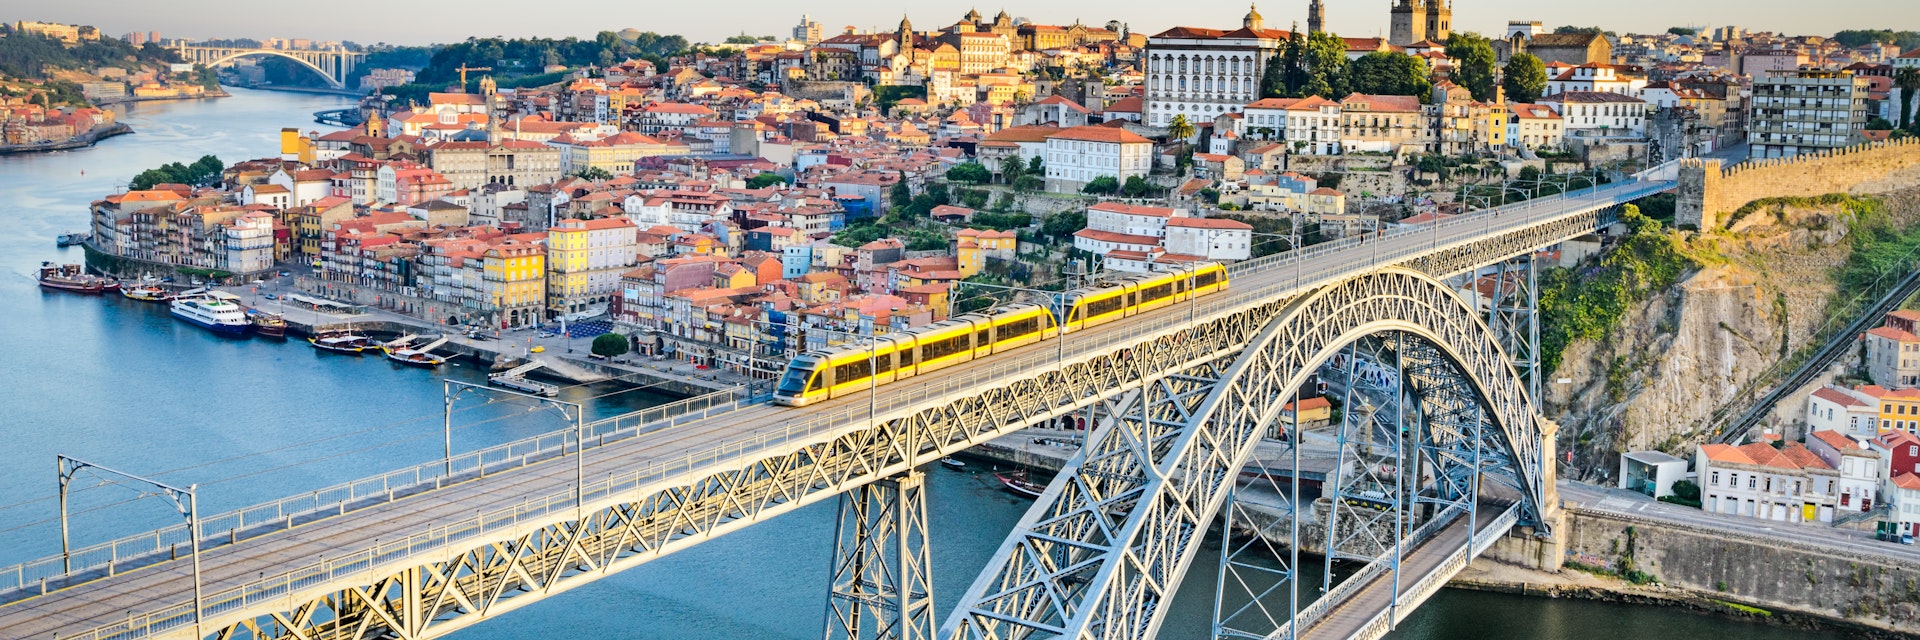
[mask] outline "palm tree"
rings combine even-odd
[[[1177,140],[1184,141],[1191,137],[1194,133],[1194,128],[1189,122],[1184,114],[1174,116],[1168,126],[1168,133],[1169,137]]]
[[[1920,90],[1920,69],[1910,67],[1901,69],[1895,76],[1895,85],[1901,89],[1901,99],[1899,119],[1899,128],[1904,129],[1911,129],[1913,121],[1914,94]]]

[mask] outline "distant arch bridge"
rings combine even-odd
[[[241,58],[267,56],[278,57],[294,61],[319,75],[334,89],[346,89],[345,81],[366,55],[338,48],[322,50],[300,50],[245,47],[206,46],[181,44],[168,47],[189,63],[215,67]]]

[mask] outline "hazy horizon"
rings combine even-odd
[[[159,31],[165,38],[294,38],[416,45],[459,41],[471,37],[593,37],[598,31],[629,28],[680,35],[697,42],[716,42],[738,33],[785,38],[804,12],[833,34],[846,27],[892,30],[903,11],[923,31],[951,25],[972,8],[989,19],[1003,8],[966,0],[925,0],[903,4],[856,0],[815,4],[766,0],[741,0],[646,7],[606,0],[576,0],[563,8],[488,0],[453,3],[415,2],[402,5],[364,0],[334,0],[326,12],[260,12],[257,4],[230,0],[181,0],[165,3],[125,0],[73,0],[8,9],[0,18],[92,25],[115,38],[130,31]],[[1808,16],[1804,4],[1780,1],[1698,0],[1682,3],[1653,0],[1618,0],[1606,3],[1552,4],[1514,0],[1455,0],[1456,31],[1499,32],[1509,20],[1538,20],[1550,27],[1568,24],[1639,33],[1659,32],[1675,26],[1736,26],[1799,35],[1830,35],[1841,29],[1920,29],[1920,11],[1911,0],[1834,0]],[[1134,31],[1150,34],[1175,26],[1219,27],[1237,25],[1248,7],[1240,2],[1218,2],[1199,8],[1136,0],[1113,0],[1099,4],[1037,3],[1004,7],[1010,15],[1048,24],[1127,22]],[[1350,38],[1386,35],[1389,0],[1327,0],[1329,29]],[[1268,27],[1284,29],[1304,21],[1308,0],[1258,3]],[[408,19],[379,19],[396,13]]]

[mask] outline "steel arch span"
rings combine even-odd
[[[337,76],[336,72],[327,70],[304,58],[287,52],[268,49],[238,51],[217,57],[208,62],[203,63],[206,67],[211,68],[241,58],[257,56],[274,56],[294,61],[314,72],[336,89],[345,89],[344,78]]]
[[[1432,366],[1409,370],[1424,410],[1448,415],[1424,424],[1438,450],[1464,443],[1468,436],[1453,425],[1480,420],[1500,445],[1491,457],[1444,455],[1442,474],[1463,480],[1479,472],[1506,479],[1521,495],[1521,520],[1539,526],[1549,491],[1542,436],[1552,428],[1535,417],[1525,386],[1482,316],[1446,285],[1419,271],[1391,268],[1331,284],[1291,302],[1242,351],[1173,374],[1154,374],[1105,405],[1108,417],[1019,524],[962,599],[939,636],[953,640],[997,640],[1044,637],[1095,638],[1152,638],[1157,634],[1168,604],[1194,557],[1200,537],[1218,513],[1257,443],[1298,387],[1346,346],[1379,332],[1411,337]],[[1459,383],[1447,384],[1444,369]]]

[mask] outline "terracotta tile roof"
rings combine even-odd
[[[1814,392],[1812,396],[1846,407],[1865,407],[1869,405],[1856,397],[1842,390],[1830,387],[1822,387]]]
[[[1170,208],[1134,205],[1112,202],[1101,202],[1089,207],[1089,210],[1116,213],[1126,215],[1147,216],[1169,218],[1173,216],[1175,210]]]
[[[1809,434],[1809,439],[1816,439],[1837,450],[1842,451],[1860,449],[1858,442],[1836,431],[1817,431]]]
[[[1900,329],[1882,326],[1871,329],[1865,333],[1875,336],[1899,342],[1913,342],[1920,341],[1920,336],[1916,336],[1912,333]]]
[[[1216,229],[1245,230],[1249,231],[1253,228],[1246,223],[1233,220],[1213,218],[1175,218],[1167,221],[1166,226],[1171,227]]]
[[[1153,236],[1136,235],[1102,231],[1091,229],[1085,229],[1075,232],[1076,237],[1085,238],[1096,241],[1113,243],[1156,246],[1160,244],[1160,239]]]
[[[1123,129],[1092,126],[1081,126],[1062,130],[1045,137],[1049,139],[1057,138],[1061,139],[1108,143],[1118,143],[1127,144],[1134,143],[1151,144],[1150,140]]]
[[[1913,490],[1920,490],[1920,475],[1909,472],[1890,479],[1894,485],[1902,489]]]

